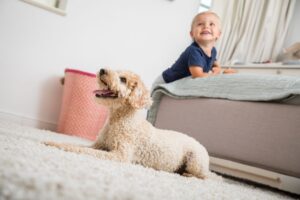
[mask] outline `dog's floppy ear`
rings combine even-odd
[[[133,88],[129,96],[128,101],[132,107],[139,109],[144,108],[148,108],[151,106],[152,102],[150,95],[150,93],[146,88],[142,81],[138,80],[137,79],[134,83]]]

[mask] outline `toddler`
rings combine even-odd
[[[202,12],[196,15],[192,21],[190,35],[193,40],[193,43],[185,49],[185,50],[171,67],[167,69],[157,78],[152,87],[152,89],[157,85],[163,83],[169,83],[188,76],[192,76],[192,78],[200,77],[204,77],[216,75],[221,73],[221,68],[216,59],[217,55],[216,47],[214,47],[216,42],[219,38],[221,34],[221,24],[220,19],[216,13],[209,11],[205,11],[207,12]],[[225,73],[235,73],[236,71],[232,69],[227,69],[222,72]]]

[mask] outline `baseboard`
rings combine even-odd
[[[11,123],[15,123],[21,125],[32,127],[36,128],[49,130],[51,131],[55,131],[57,126],[57,124],[52,123],[39,120],[26,117],[9,113],[8,113],[1,111],[0,112],[0,120],[2,121],[6,121]]]
[[[211,170],[227,175],[243,179],[248,180],[266,185],[275,188],[296,194],[300,194],[300,178],[289,176],[274,172],[263,169],[250,166],[235,162],[214,157],[210,157],[210,166]]]

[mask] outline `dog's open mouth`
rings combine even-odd
[[[93,92],[97,98],[117,98],[118,96],[119,95],[115,92],[111,90],[96,90]]]

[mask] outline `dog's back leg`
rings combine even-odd
[[[209,174],[210,174],[209,167],[209,157],[207,152],[205,149],[200,152],[190,151],[192,152],[187,152],[186,157],[186,170],[185,168],[186,174],[189,174],[188,176],[192,175],[199,178],[203,179],[208,178]]]
[[[188,152],[186,156],[186,166],[185,173],[183,173],[183,175],[188,177],[193,176],[203,179],[213,179],[218,181],[222,181],[223,180],[222,176],[220,176],[214,173],[209,170],[209,157],[207,152],[207,154],[203,152],[199,155],[198,152]]]

